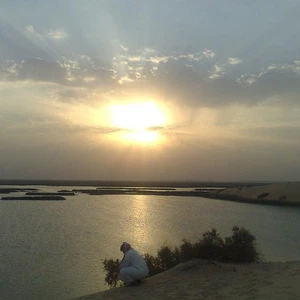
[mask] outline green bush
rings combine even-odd
[[[184,239],[179,247],[172,248],[167,246],[163,246],[157,251],[157,255],[153,256],[149,254],[144,254],[143,256],[149,268],[149,276],[152,276],[167,270],[182,262],[196,258],[226,262],[244,262],[248,263],[253,262],[257,262],[262,259],[262,255],[258,252],[256,244],[256,238],[249,231],[242,227],[233,226],[232,231],[232,235],[223,240],[214,228],[212,230],[205,232],[200,240],[194,243]],[[105,283],[112,287],[116,287],[118,282],[117,278],[120,261],[111,259],[103,261],[104,270],[106,271]]]
[[[106,271],[105,282],[107,284],[111,287],[116,287],[118,282],[118,273],[120,264],[120,260],[118,259],[115,260],[111,259],[105,259],[103,262],[103,269]]]
[[[159,257],[155,257],[149,254],[148,254],[143,255],[143,256],[146,262],[149,269],[149,276],[151,276],[155,275],[164,271],[162,267],[158,258]]]

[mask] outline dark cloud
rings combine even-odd
[[[28,80],[52,82],[60,83],[65,82],[67,75],[66,69],[58,62],[54,61],[47,62],[47,61],[38,58],[34,59],[31,59],[23,62],[16,67],[17,75],[18,80]]]
[[[250,76],[253,81],[244,84],[229,75],[225,75],[219,78],[211,80],[190,68],[181,69],[180,71],[168,73],[159,73],[156,77],[150,78],[150,82],[160,89],[166,97],[172,98],[194,106],[207,106],[211,107],[227,105],[236,103],[250,105],[254,105],[265,100],[270,97],[279,97],[286,98],[286,102],[290,100],[295,101],[297,95],[300,91],[300,75],[291,66],[283,69],[271,69],[261,74]]]
[[[18,30],[8,23],[4,22],[5,21],[0,21],[0,57],[2,57],[0,63],[0,67],[4,60],[8,60],[19,61],[30,59],[33,57],[39,57],[46,60],[52,60],[53,58],[45,51],[40,47],[28,39],[24,33]]]
[[[188,55],[176,59],[172,56],[164,62],[154,63],[148,61],[144,63],[136,61],[128,64],[124,73],[125,80],[122,85],[118,83],[122,76],[116,70],[101,67],[90,58],[88,63],[80,60],[49,61],[39,58],[33,58],[18,63],[12,62],[2,70],[2,77],[11,80],[29,80],[45,82],[53,82],[71,88],[61,92],[61,96],[66,101],[79,99],[82,92],[75,88],[89,88],[91,92],[96,91],[104,92],[114,90],[120,93],[125,92],[155,93],[165,99],[182,103],[195,107],[218,107],[236,103],[250,105],[254,105],[271,97],[279,97],[286,98],[286,101],[296,101],[296,96],[300,91],[300,68],[298,62],[288,65],[274,66],[264,71],[260,71],[255,74],[242,75],[238,78],[227,72],[227,66],[223,65],[218,68],[223,71],[216,74],[215,78],[211,76],[211,71],[214,61],[204,63],[200,60],[192,61]],[[201,65],[203,70],[198,71]]]
[[[108,84],[113,82],[113,78],[115,74],[113,70],[111,70],[99,67],[94,68],[86,69],[85,69],[82,75],[83,75],[83,79],[85,82],[91,82],[96,81],[96,84],[99,84],[99,82],[103,84],[104,83]],[[90,81],[89,81],[89,77],[92,80]]]
[[[300,93],[300,74],[295,72],[292,70],[279,70],[275,69],[269,71],[258,77],[256,82],[252,86],[252,95],[256,94],[264,97],[276,95],[295,94]]]

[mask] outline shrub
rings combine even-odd
[[[161,268],[164,271],[169,269],[180,263],[180,253],[177,247],[176,249],[172,251],[172,250],[170,247],[166,246],[163,247],[162,247],[158,250],[157,255],[158,261]]]
[[[223,240],[214,228],[211,230],[204,233],[201,239],[193,244],[189,241],[184,239],[179,247],[172,248],[167,246],[163,246],[157,251],[157,255],[153,256],[149,254],[144,254],[143,256],[149,268],[149,276],[152,276],[167,270],[182,262],[196,258],[226,262],[257,262],[262,259],[262,255],[258,252],[256,244],[256,238],[249,231],[242,227],[233,226],[232,231],[232,235]],[[103,266],[106,273],[105,282],[107,284],[111,287],[116,287],[118,283],[118,279],[117,279],[120,262],[119,260],[107,259],[103,261]]]
[[[103,262],[103,267],[106,272],[105,281],[105,283],[109,285],[111,287],[116,287],[118,282],[118,272],[120,264],[120,263],[119,259],[114,260],[112,259],[105,259]]]
[[[194,246],[195,250],[195,257],[197,258],[213,260],[222,260],[224,255],[223,254],[224,242],[217,232],[215,228],[210,231],[208,231],[204,233],[202,239],[196,243],[195,244]]]
[[[159,257],[155,257],[149,254],[146,254],[143,256],[146,262],[149,269],[149,276],[151,276],[155,275],[164,271],[162,267],[158,258]]]
[[[262,193],[256,197],[259,199],[263,199],[269,195],[269,193]]]
[[[225,238],[224,253],[224,261],[239,262],[257,262],[261,260],[261,256],[257,249],[256,244],[256,240],[255,236],[248,231],[242,227],[240,228],[235,225],[232,229],[232,236]]]
[[[179,249],[180,253],[180,261],[183,262],[191,259],[196,257],[196,253],[194,244],[193,244],[189,241],[185,239],[184,239]]]

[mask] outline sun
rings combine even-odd
[[[163,127],[166,121],[164,115],[162,111],[157,104],[151,101],[143,102],[112,105],[111,107],[112,115],[112,125],[125,131],[124,136],[126,139],[144,143],[149,142],[149,143],[157,141],[159,134],[158,129]]]

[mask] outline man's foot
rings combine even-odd
[[[132,282],[128,282],[124,283],[124,286],[128,287],[132,285]]]
[[[133,286],[135,286],[141,283],[143,281],[139,280],[136,280],[132,282],[128,282],[124,284],[126,287]]]

